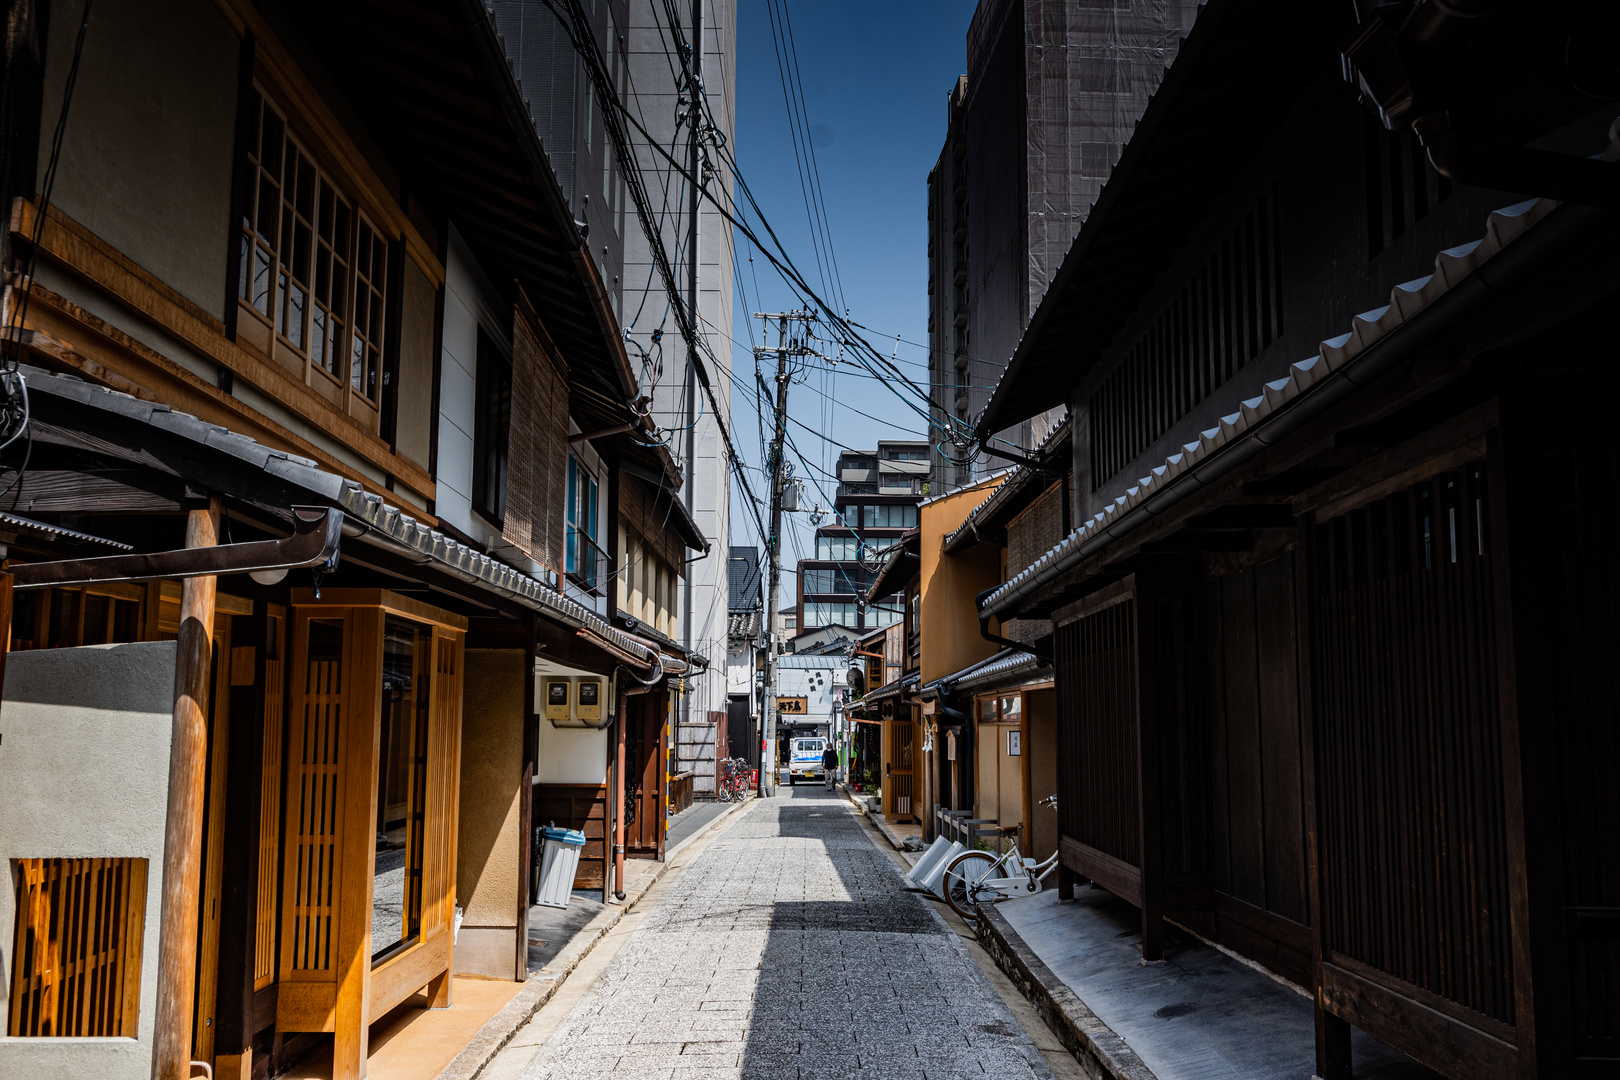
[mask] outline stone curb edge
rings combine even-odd
[[[1052,1031],[1091,1077],[1121,1080],[1158,1080],[1151,1070],[1118,1034],[1106,1025],[1035,954],[1001,913],[991,906],[981,906],[976,928],[977,940],[1035,1008]]]
[[[438,1075],[436,1080],[473,1080],[512,1038],[558,991],[572,973],[593,949],[667,872],[674,856],[736,816],[737,812],[756,803],[752,798],[737,803],[671,850],[666,850],[665,859],[640,888],[628,891],[624,902],[601,912],[581,930],[573,948],[564,956],[559,956],[530,978],[512,999],[486,1022],[467,1044]]]

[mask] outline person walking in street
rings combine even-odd
[[[838,762],[838,753],[834,746],[833,742],[829,740],[823,753],[822,761],[825,785],[828,791],[833,790],[837,781]]]

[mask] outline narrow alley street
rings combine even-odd
[[[749,808],[684,869],[520,1073],[527,1080],[754,1078],[870,1077],[890,1080],[1052,1076],[1046,1062],[959,940],[923,899],[906,891],[892,859],[876,847],[847,803],[818,787],[783,788],[779,796]]]

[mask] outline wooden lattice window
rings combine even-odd
[[[14,868],[16,912],[7,1034],[14,1037],[135,1037],[137,1029],[142,945],[146,902],[147,860],[135,858],[62,859],[32,858],[15,860]]]
[[[300,626],[303,664],[292,676],[299,681],[288,745],[284,950],[288,972],[325,972],[331,969],[333,938],[336,927],[336,875],[339,863],[345,669],[347,665],[346,619],[311,619]]]
[[[375,428],[383,389],[382,355],[388,291],[389,242],[293,132],[288,116],[257,88],[248,109],[252,125],[246,137],[248,181],[238,257],[239,333],[286,366],[299,372],[307,383],[358,420]]]

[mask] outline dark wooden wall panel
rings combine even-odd
[[[1266,909],[1302,924],[1308,922],[1302,783],[1293,557],[1292,552],[1262,564],[1254,571],[1261,732]]]
[[[1620,457],[1609,441],[1607,418],[1594,415],[1592,424],[1570,423],[1565,401],[1520,403],[1519,409],[1538,408],[1533,423],[1510,427],[1509,505],[1518,512],[1506,525],[1512,536],[1512,609],[1517,622],[1515,643],[1518,719],[1525,772],[1528,862],[1536,949],[1534,988],[1537,1050],[1563,1064],[1569,1055],[1585,1060],[1586,1075],[1613,1075],[1620,1063],[1620,662],[1620,514]],[[1597,394],[1590,408],[1601,411],[1612,398]]]
[[[1252,572],[1245,572],[1222,580],[1222,666],[1225,677],[1224,714],[1225,718],[1227,813],[1229,844],[1227,860],[1230,895],[1258,907],[1266,907],[1265,856],[1258,678],[1255,635]]]
[[[1209,868],[1208,836],[1209,832],[1207,706],[1200,642],[1200,589],[1191,581],[1179,578],[1170,588],[1151,580],[1139,590],[1137,603],[1151,618],[1142,620],[1139,650],[1147,659],[1141,682],[1141,711],[1153,720],[1158,752],[1157,788],[1162,869],[1169,875],[1207,875]]]
[[[1136,867],[1140,859],[1139,796],[1136,717],[1135,601],[1128,599],[1056,629],[1056,643],[1059,749],[1060,833]]]
[[[1448,473],[1315,526],[1311,540],[1311,635],[1324,947],[1504,1024],[1515,1018],[1492,574],[1483,464]]]

